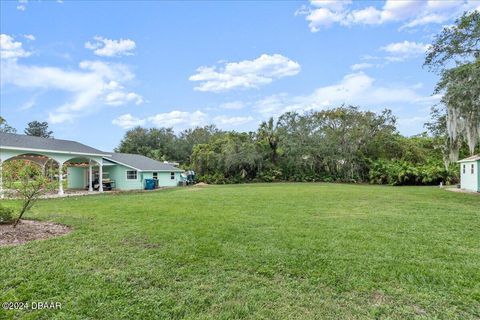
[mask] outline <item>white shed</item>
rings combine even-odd
[[[476,192],[480,192],[480,154],[463,159],[463,160],[458,161],[460,164],[460,174],[461,188],[465,190]]]

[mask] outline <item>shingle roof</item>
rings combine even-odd
[[[74,141],[50,138],[46,138],[24,135],[8,133],[0,133],[0,147],[7,149],[17,149],[21,150],[26,149],[46,151],[57,151],[63,153],[98,155],[102,155],[106,156],[110,154]]]
[[[163,163],[149,158],[145,156],[136,154],[118,153],[111,153],[111,156],[106,158],[106,159],[122,164],[132,167],[141,171],[157,171],[182,172],[184,171],[172,165],[167,163]]]
[[[477,154],[461,160],[457,162],[465,162],[476,161],[480,160],[480,154]]]

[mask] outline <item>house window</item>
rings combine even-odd
[[[159,180],[158,179],[158,172],[153,172],[153,179]]]
[[[463,164],[463,174],[465,174],[466,170],[466,166],[467,165]]]
[[[137,171],[133,170],[129,170],[127,171],[126,172],[126,179],[129,180],[137,180]]]
[[[171,172],[171,180],[174,180],[175,178],[175,173],[173,172]]]
[[[471,164],[471,174],[474,174],[474,164]]]

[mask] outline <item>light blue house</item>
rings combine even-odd
[[[459,161],[460,165],[461,188],[468,191],[480,192],[480,153],[479,155],[475,155],[465,159]]]
[[[59,188],[58,193],[63,195],[63,180],[67,180],[67,189],[80,189],[104,191],[104,187],[122,190],[140,190],[145,188],[145,179],[155,179],[157,186],[162,187],[177,186],[181,180],[182,170],[168,163],[160,162],[141,155],[109,152],[104,152],[86,145],[74,141],[58,139],[35,137],[31,136],[7,133],[0,133],[0,173],[4,162],[12,160],[28,160],[36,163],[43,167],[50,161],[54,162],[58,170]],[[0,175],[0,195],[3,195],[1,175]],[[64,167],[67,167],[65,176]]]
[[[180,174],[184,171],[166,163],[160,162],[141,155],[121,153],[112,153],[107,157],[103,157],[103,182],[109,182],[114,189],[125,190],[136,190],[145,188],[145,179],[155,179],[158,185],[163,187],[170,186],[177,186],[181,180]],[[88,185],[89,173],[87,168],[79,166],[70,166],[67,168],[68,176],[68,188],[75,189],[81,189]],[[98,179],[98,171],[94,170],[93,174],[94,186],[99,183],[95,183]]]

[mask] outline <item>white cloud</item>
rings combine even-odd
[[[311,7],[302,6],[296,13],[298,15],[306,15],[305,19],[309,22],[309,27],[312,32],[316,32],[323,28],[336,24],[344,26],[349,26],[358,24],[369,25],[375,25],[393,22],[400,22],[404,25],[399,29],[409,28],[432,23],[443,23],[460,15],[465,11],[480,9],[478,2],[469,0],[431,0],[427,1],[409,0],[387,0],[381,8],[373,6],[369,6],[358,9],[351,9],[352,1],[337,2],[329,1],[311,1]]]
[[[145,124],[145,119],[142,119],[134,117],[130,114],[124,114],[112,120],[112,124],[119,126],[124,129],[130,129],[137,126],[141,126]]]
[[[144,102],[143,97],[136,93],[132,92],[117,91],[113,91],[113,92],[107,94],[105,98],[105,102],[107,105],[118,106],[126,104],[132,102],[138,105],[142,104]]]
[[[31,55],[31,53],[26,51],[22,48],[22,43],[18,41],[15,41],[13,37],[9,35],[5,34],[0,34],[0,56],[1,60],[15,60],[22,57],[27,57]]]
[[[327,8],[333,10],[341,10],[343,9],[348,5],[352,3],[352,0],[311,0],[310,2],[313,6]]]
[[[1,48],[2,55],[0,85],[13,85],[21,88],[40,89],[44,92],[56,90],[67,92],[70,96],[68,101],[49,112],[49,121],[53,123],[67,122],[79,117],[95,112],[104,105],[121,105],[130,103],[141,104],[144,100],[139,94],[126,91],[123,84],[133,79],[134,75],[127,66],[121,64],[107,63],[99,61],[82,61],[79,65],[79,69],[75,70],[44,66],[26,65],[18,63],[17,58],[30,55],[23,50],[21,42],[14,42],[12,38],[6,35],[2,35]]]
[[[189,81],[199,81],[200,85],[194,88],[198,91],[222,92],[236,88],[256,88],[262,85],[268,84],[277,79],[298,74],[301,68],[298,63],[279,54],[267,55],[269,54],[263,54],[255,60],[247,60],[236,62],[225,63],[223,67],[216,68],[216,66],[210,67],[202,66],[197,69],[197,73],[189,77]]]
[[[416,55],[420,54],[420,55],[424,54],[427,50],[429,46],[425,44],[407,41],[403,41],[403,42],[392,43],[385,46],[380,49],[382,50],[392,54],[397,54],[401,55],[410,54]]]
[[[209,123],[214,123],[221,127],[226,128],[237,127],[249,123],[255,119],[251,116],[232,116],[222,115],[211,117],[210,115],[197,110],[197,111],[192,112],[173,110],[172,112],[160,113],[142,118],[135,117],[130,114],[125,114],[113,120],[112,123],[125,129],[129,129],[139,125],[145,125],[157,127],[172,127],[176,130],[205,125]]]
[[[28,40],[33,41],[36,39],[34,35],[29,34],[25,34],[22,36]]]
[[[350,66],[351,70],[353,71],[357,71],[367,69],[373,67],[373,64],[367,63],[358,63]]]
[[[191,112],[187,112],[175,110],[167,113],[159,113],[153,116],[146,118],[149,122],[158,127],[186,127],[199,126],[205,124],[207,114],[200,111]]]
[[[220,115],[222,116],[217,116],[213,119],[215,123],[219,124],[221,126],[237,126],[245,124],[252,121],[254,117],[248,116],[232,116]]]
[[[245,103],[244,103],[241,101],[234,101],[230,102],[224,103],[220,105],[220,108],[224,109],[233,110],[239,110],[245,108]]]
[[[28,0],[18,0],[18,4],[16,8],[21,11],[25,11],[27,7],[26,6],[27,2],[28,4]]]
[[[365,106],[371,108],[383,108],[388,107],[392,104],[408,104],[427,105],[439,100],[438,97],[426,97],[419,94],[412,86],[398,85],[391,85],[387,86],[377,85],[375,79],[362,72],[348,74],[338,83],[318,88],[311,95],[293,96],[282,94],[270,96],[258,101],[254,105],[254,109],[264,116],[279,115],[288,111],[296,111],[317,110],[339,105],[344,104],[351,104]]]
[[[344,25],[355,24],[362,24],[371,25],[380,24],[382,21],[382,12],[374,7],[369,7],[359,10],[355,10],[351,12],[345,16],[346,20],[342,22]]]
[[[402,61],[408,58],[421,56],[425,54],[428,49],[430,45],[425,44],[421,43],[406,41],[402,41],[404,42],[391,43],[379,49],[392,55],[386,58],[387,61],[394,62]]]
[[[94,37],[95,42],[89,42],[89,41],[85,43],[85,48],[93,50],[94,54],[105,57],[113,57],[125,55],[134,55],[131,51],[135,49],[136,45],[134,41],[129,39],[124,39],[114,40],[105,38],[98,36]]]

